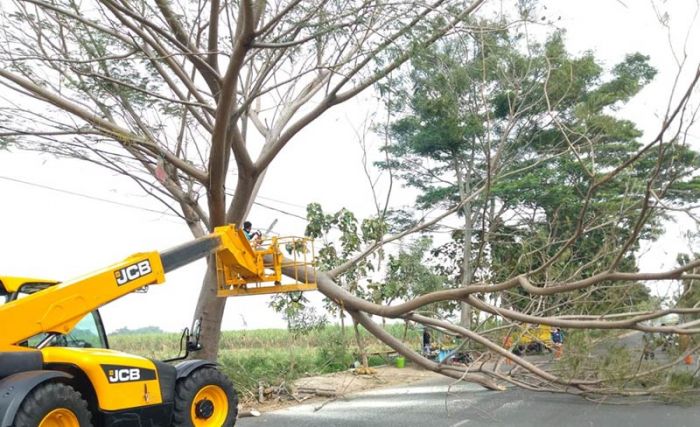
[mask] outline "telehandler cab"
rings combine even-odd
[[[232,382],[211,362],[200,360],[186,360],[175,365],[109,349],[98,308],[122,296],[165,281],[165,273],[204,257],[215,254],[219,296],[228,296],[290,292],[316,289],[314,278],[306,275],[314,253],[299,250],[308,244],[305,238],[274,239],[254,249],[240,230],[230,225],[217,228],[209,235],[162,252],[138,253],[98,271],[64,282],[0,276],[0,427],[153,427],[160,426],[217,427],[234,426],[237,414],[237,396]],[[199,350],[199,325],[196,321],[191,331],[184,334],[186,352]],[[283,285],[282,266],[290,266],[304,276]],[[295,253],[306,253],[301,259],[287,260],[282,254],[280,247],[296,248]]]

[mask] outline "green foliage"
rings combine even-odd
[[[364,218],[361,225],[362,240],[366,242],[375,241],[379,241],[385,236],[388,231],[388,226],[387,221],[381,218]]]
[[[591,361],[589,356],[593,341],[591,337],[588,333],[581,331],[567,331],[565,338],[563,357],[557,361],[557,366],[565,379],[580,378],[588,368],[587,364]]]
[[[623,345],[613,345],[608,347],[598,362],[597,372],[600,377],[606,380],[608,384],[623,385],[626,377],[629,373],[625,367],[630,366],[634,366],[633,359],[628,348]]]
[[[354,214],[344,207],[334,214],[326,214],[318,203],[312,203],[307,206],[307,227],[304,235],[312,238],[325,240],[323,244],[318,251],[318,261],[322,270],[330,270],[345,261],[354,253],[359,251],[361,243],[369,241],[376,237],[378,233],[382,233],[384,229],[382,222],[377,219],[366,219],[362,224],[363,235],[358,232],[358,221]],[[354,279],[362,275],[369,268],[367,264],[358,266],[350,272],[346,276]],[[340,247],[336,247],[335,243],[328,238],[333,229],[340,232],[333,237],[340,243]]]
[[[260,349],[255,351],[222,351],[219,359],[223,372],[232,379],[240,391],[256,392],[259,381],[269,385],[277,385],[310,374],[318,373],[315,349],[296,349],[292,350],[280,349],[274,349],[266,350]]]
[[[374,267],[367,261],[361,261],[337,279],[340,284],[360,297],[366,297],[379,304],[388,304],[396,300],[412,298],[443,288],[445,278],[435,273],[426,261],[432,242],[430,238],[424,237],[408,244],[406,249],[401,249],[398,254],[389,254],[384,279],[379,282],[367,280],[366,287],[360,283]],[[358,221],[354,214],[343,208],[334,214],[326,214],[319,204],[313,203],[307,206],[308,225],[306,231],[307,236],[324,240],[318,251],[318,259],[322,269],[331,269],[345,262],[360,250],[362,244],[370,244],[381,239],[393,227],[402,228],[411,224],[411,220],[404,216],[402,212],[392,212],[386,217],[377,217],[365,218],[358,229]],[[445,302],[439,306],[445,308],[455,305]]]
[[[306,236],[322,240],[322,244],[317,247],[317,262],[322,270],[330,270],[349,260],[360,251],[362,244],[371,243],[381,238],[387,230],[386,222],[381,218],[366,218],[359,224],[355,215],[347,209],[343,208],[333,214],[326,214],[318,203],[312,203],[307,206],[307,216],[308,224],[305,232]],[[372,264],[366,260],[361,260],[335,280],[348,289],[360,295],[364,295],[364,291],[359,285],[359,281],[367,277],[368,273],[373,270]]]
[[[694,279],[684,279],[682,282],[682,290],[678,296],[676,297],[674,302],[676,306],[683,308],[692,308],[700,305],[700,283]],[[695,253],[691,255],[687,253],[682,253],[677,255],[677,263],[681,268],[691,262],[691,256],[696,260],[700,254]],[[683,317],[684,321],[696,320],[700,318],[700,314],[684,314]],[[696,271],[692,271],[693,275],[697,273]]]
[[[556,360],[556,370],[568,379],[585,377],[591,380],[600,380],[609,390],[621,393],[632,391],[635,395],[641,390],[647,390],[663,401],[676,404],[696,402],[700,388],[700,381],[692,371],[686,371],[683,365],[677,366],[670,369],[656,369],[667,362],[666,358],[673,360],[677,355],[670,353],[657,353],[656,360],[642,359],[644,343],[636,346],[630,342],[621,345],[617,332],[573,330],[566,334],[563,358]]]
[[[430,264],[428,256],[432,243],[432,239],[428,237],[422,237],[400,249],[397,255],[389,254],[386,266],[386,271],[383,281],[369,285],[372,300],[378,303],[389,304],[396,300],[407,300],[445,288],[446,278],[437,273]],[[430,312],[440,311],[444,314],[450,313],[455,308],[455,304],[451,302],[444,302],[423,308]]]
[[[578,57],[567,52],[563,33],[555,32],[542,44],[524,45],[516,29],[481,32],[473,42],[458,38],[440,41],[432,50],[417,52],[403,86],[397,84],[393,97],[408,101],[388,104],[396,118],[385,131],[393,138],[386,149],[390,160],[377,163],[380,168],[391,169],[404,183],[419,190],[418,208],[452,207],[488,181],[487,191],[465,205],[463,215],[471,215],[471,229],[453,232],[453,240],[432,252],[441,262],[439,273],[457,283],[464,270],[463,257],[479,278],[496,282],[539,269],[545,262],[557,256],[544,272],[528,277],[536,283],[584,278],[609,268],[636,228],[648,187],[670,204],[679,204],[698,199],[700,187],[692,172],[699,166],[697,153],[676,141],[645,153],[613,179],[604,180],[608,173],[634,156],[642,146],[639,139],[643,133],[632,123],[613,114],[636,94],[657,74],[645,55],[632,53],[607,72],[590,51]],[[653,304],[647,288],[641,283],[621,284],[604,283],[585,298],[578,292],[551,301],[560,314],[569,309],[589,313],[606,313],[622,304],[631,308]],[[638,271],[634,255],[639,239],[655,239],[660,233],[664,212],[651,210],[634,240],[614,269],[629,272]],[[505,304],[527,311],[532,298],[518,290],[504,295]],[[577,232],[581,234],[573,245],[561,249]],[[497,29],[499,23],[479,23]]]
[[[283,318],[287,323],[289,331],[296,335],[304,335],[316,330],[322,330],[327,325],[328,319],[324,314],[318,313],[315,307],[307,306],[308,300],[301,292],[298,293],[282,294],[275,294],[271,299],[269,304],[275,311],[283,313]]]
[[[323,373],[334,372],[350,368],[356,359],[350,350],[347,341],[341,330],[336,333],[328,335],[326,340],[322,343],[318,350],[316,364],[321,368]]]
[[[693,405],[697,405],[698,401],[700,398],[700,379],[695,373],[683,371],[685,372],[671,372],[666,383],[667,394],[664,397],[667,402],[675,404]]]

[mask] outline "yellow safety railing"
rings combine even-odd
[[[256,263],[260,268],[260,272],[254,280],[245,277],[226,267],[226,265],[217,259],[217,268],[219,276],[218,296],[224,297],[284,293],[317,290],[314,262],[314,249],[313,240],[305,237],[274,237],[260,241],[252,241],[250,246],[256,259]]]

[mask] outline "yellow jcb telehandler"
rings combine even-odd
[[[241,230],[230,225],[217,228],[209,235],[162,252],[138,253],[105,268],[65,282],[0,276],[0,427],[153,427],[160,426],[217,427],[234,426],[237,413],[237,396],[232,382],[218,370],[216,364],[202,360],[184,360],[190,351],[200,350],[198,322],[182,336],[185,356],[165,361],[158,361],[109,349],[98,308],[124,295],[164,282],[166,273],[209,255],[216,255],[219,295],[226,296],[290,292],[316,289],[313,278],[307,276],[290,284],[283,284],[281,272],[285,260],[280,249],[282,242],[274,239],[256,248],[252,247]],[[304,258],[290,262],[305,273],[312,260]],[[306,243],[293,237],[286,245],[298,248]]]

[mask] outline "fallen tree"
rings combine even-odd
[[[328,274],[309,269],[300,274],[297,266],[283,268],[283,273],[295,277],[316,277],[319,291],[339,305],[367,330],[399,353],[423,368],[457,379],[477,383],[491,390],[502,390],[505,382],[535,391],[563,392],[595,397],[615,395],[626,396],[661,395],[674,393],[664,388],[655,387],[619,388],[609,383],[623,380],[628,383],[669,370],[683,363],[687,356],[699,352],[700,344],[687,348],[673,360],[660,366],[655,366],[608,380],[600,377],[572,378],[569,372],[554,374],[478,333],[443,320],[436,319],[416,314],[420,309],[434,302],[456,300],[463,301],[481,310],[500,316],[506,321],[539,324],[571,329],[631,330],[669,334],[694,335],[700,333],[700,321],[694,320],[671,326],[651,326],[645,323],[669,314],[700,314],[700,308],[658,310],[642,313],[626,313],[604,316],[573,316],[551,317],[529,315],[488,305],[474,296],[498,292],[518,286],[533,294],[542,293],[541,289],[529,284],[525,276],[520,276],[505,283],[495,284],[480,284],[460,289],[437,292],[390,307],[375,304],[355,296],[333,282],[333,275],[341,274],[342,268]],[[423,356],[413,348],[387,333],[372,320],[371,316],[405,320],[451,332],[465,340],[480,344],[487,349],[488,357],[468,366],[460,366],[438,363]],[[631,281],[642,280],[681,280],[693,274],[687,274],[700,264],[700,260],[689,265],[665,272],[649,274],[639,273],[635,274],[610,272],[580,283],[563,283],[551,284],[546,293],[557,294],[588,287],[594,287],[607,280]],[[527,373],[518,375],[513,371],[505,373],[501,370],[502,362],[506,359]],[[623,320],[615,320],[620,317],[628,317]],[[527,383],[534,378],[536,383]]]

